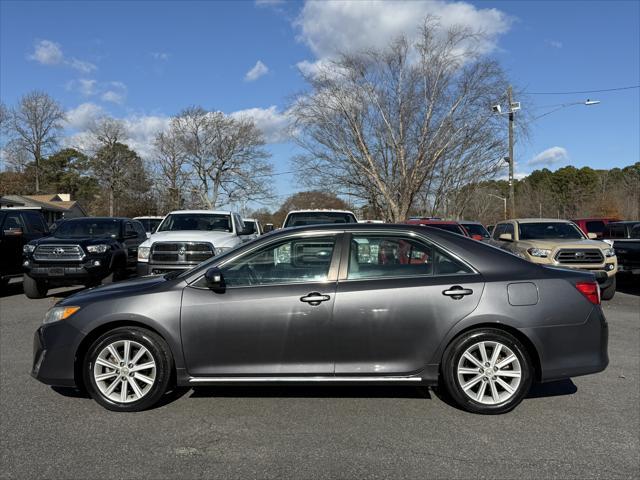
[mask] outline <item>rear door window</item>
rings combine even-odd
[[[41,215],[37,213],[33,212],[26,212],[24,215],[26,216],[27,222],[30,228],[31,232],[36,233],[44,234],[48,231],[47,227]]]
[[[11,212],[6,214],[2,227],[3,233],[6,235],[15,235],[25,231],[25,225],[20,213],[18,212]]]
[[[445,275],[471,273],[470,269],[444,252],[413,237],[382,235],[374,235],[354,234],[350,243],[349,262],[347,279],[369,279],[395,277],[407,277],[419,275]]]

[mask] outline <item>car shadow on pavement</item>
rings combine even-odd
[[[0,298],[23,294],[22,281],[18,282],[11,282],[4,286],[0,286]]]
[[[322,386],[308,385],[279,385],[273,386],[267,385],[247,386],[211,386],[194,388],[191,397],[197,398],[204,397],[246,397],[255,398],[259,397],[266,398],[398,398],[412,398],[431,399],[428,387],[416,387],[381,385],[326,385]]]
[[[538,398],[571,395],[577,392],[577,387],[571,379],[564,379],[564,380],[542,383],[538,383],[534,384],[525,398]]]

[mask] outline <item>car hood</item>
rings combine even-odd
[[[191,242],[195,241],[210,242],[216,247],[236,244],[240,241],[239,237],[233,233],[229,232],[204,231],[194,230],[186,230],[184,231],[170,231],[153,233],[141,246],[150,246],[156,242],[174,241],[183,242]]]
[[[63,238],[52,236],[48,236],[29,242],[37,245],[47,244],[48,245],[57,245],[80,244],[91,244],[108,243],[116,240],[112,237],[108,236],[98,237],[93,237],[89,236],[83,237]]]
[[[574,248],[578,249],[587,248],[592,248],[603,249],[610,248],[610,245],[602,241],[592,240],[556,239],[547,239],[545,240],[522,240],[518,242],[520,247],[533,247],[552,250],[556,248]]]
[[[134,279],[100,286],[83,290],[68,297],[59,303],[59,305],[68,305],[85,304],[104,299],[120,296],[130,296],[144,291],[148,291],[168,281],[163,275],[156,275],[154,276],[147,276]]]

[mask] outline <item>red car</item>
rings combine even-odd
[[[570,220],[573,222],[587,235],[590,233],[596,234],[596,238],[602,238],[605,227],[608,223],[621,221],[620,219],[614,218],[600,218],[596,217],[594,218],[590,218],[574,219]]]

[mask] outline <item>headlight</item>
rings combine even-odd
[[[548,257],[551,253],[551,251],[547,249],[534,248],[530,248],[526,251],[532,256],[537,257],[544,258]]]
[[[35,245],[25,244],[23,247],[23,252],[26,253],[32,253],[35,249],[36,248]]]
[[[105,253],[109,248],[109,246],[105,244],[99,244],[97,245],[91,245],[86,247],[88,252],[91,253]]]
[[[616,255],[615,250],[614,248],[608,248],[604,250],[604,253],[606,257],[612,257]]]
[[[66,319],[72,315],[81,308],[78,306],[64,306],[62,307],[54,307],[48,310],[45,315],[43,323],[45,324],[54,322]]]
[[[150,247],[144,247],[140,246],[139,248],[138,246],[138,261],[140,261],[147,262],[149,257],[150,251]]]
[[[234,247],[215,247],[215,254],[216,256],[226,252],[232,249]]]

